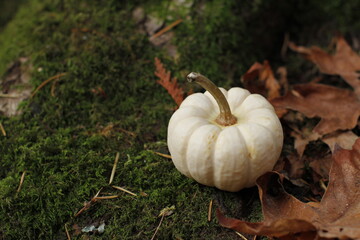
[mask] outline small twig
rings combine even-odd
[[[110,196],[104,196],[96,197],[95,200],[101,200],[114,199],[120,197],[117,195],[114,195]]]
[[[59,80],[59,78],[58,78],[54,81],[53,82],[51,86],[51,96],[54,97],[55,97],[55,92],[56,84]]]
[[[236,231],[235,232],[238,236],[244,240],[249,240],[247,238],[240,233]]]
[[[112,170],[109,182],[109,186],[113,181],[116,169],[120,154],[119,153],[118,151],[116,154],[116,155]]]
[[[154,239],[162,223],[165,216],[166,215],[162,215],[161,219],[158,226],[157,227],[151,239],[152,240]]]
[[[137,196],[138,195],[124,188],[117,186],[113,186],[115,185],[111,186],[116,189],[120,190],[133,196]]]
[[[7,134],[1,122],[0,123],[0,129],[4,137],[5,136],[6,138]]]
[[[179,19],[169,25],[162,29],[161,30],[150,37],[150,40],[152,40],[160,36],[173,28],[179,24],[184,20],[181,19]]]
[[[86,210],[90,208],[92,204],[96,202],[97,200],[97,198],[100,193],[102,189],[102,187],[89,202],[85,202],[84,207],[77,212],[74,216],[75,217],[76,217]]]
[[[20,181],[19,186],[17,190],[17,192],[20,192],[21,188],[23,184],[26,171],[25,170],[22,174]]]
[[[172,159],[171,155],[165,154],[159,152],[153,151],[154,153],[160,156],[170,159]]]
[[[67,74],[65,73],[62,73],[58,74],[54,76],[51,77],[40,84],[34,91],[31,95],[31,98],[33,98],[37,92],[47,84],[53,80],[57,79]]]
[[[211,200],[209,204],[208,211],[208,221],[210,222],[211,221],[212,211],[213,200]]]
[[[327,189],[327,187],[323,181],[324,180],[320,180],[319,183],[321,188],[324,189],[325,192]]]
[[[165,216],[170,216],[173,212],[175,210],[175,206],[174,205],[170,207],[167,207],[161,210],[159,216],[160,217],[161,215],[161,219],[158,226],[157,227],[151,239],[152,240],[154,239],[162,223]]]
[[[67,228],[67,224],[65,224],[65,229],[66,235],[68,240],[72,240],[71,239],[69,232]]]

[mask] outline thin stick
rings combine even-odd
[[[116,155],[112,170],[109,182],[109,186],[113,181],[114,177],[116,169],[116,168],[119,158],[120,155],[118,151],[116,154]]]
[[[67,224],[65,224],[65,229],[66,235],[68,240],[72,240],[71,239],[69,232],[67,228]]]
[[[152,240],[154,239],[162,223],[165,216],[165,215],[166,214],[162,215],[160,222],[156,229],[154,234],[153,235],[151,239]]]
[[[235,232],[238,236],[244,240],[249,240],[247,238],[240,233],[236,231]]]
[[[17,192],[20,192],[21,188],[23,184],[26,171],[25,170],[22,174],[20,181],[19,186],[17,190]]]
[[[110,196],[104,196],[96,197],[95,200],[101,200],[114,199],[120,197],[117,195],[114,195]]]
[[[165,154],[159,152],[153,151],[154,153],[160,156],[170,159],[172,159],[171,155]]]
[[[160,36],[173,28],[179,24],[184,20],[181,19],[179,19],[169,25],[162,29],[161,30],[150,37],[150,40],[152,40]]]
[[[111,186],[116,189],[120,190],[133,196],[137,196],[138,195],[124,188],[117,186],[113,186],[115,185]]]
[[[34,91],[31,96],[31,98],[33,98],[37,92],[47,84],[52,81],[52,80],[57,79],[67,74],[65,73],[61,73],[56,75],[52,77],[51,77],[40,84]]]
[[[7,134],[1,122],[0,123],[0,129],[4,137],[5,136],[6,138]]]
[[[100,193],[102,189],[101,187],[100,189],[90,201],[85,203],[83,208],[78,211],[74,216],[75,217],[76,217],[86,210],[90,208],[92,204],[96,202],[97,200],[97,198]]]
[[[209,204],[208,211],[208,221],[210,222],[211,221],[212,211],[213,200],[211,200]]]
[[[324,180],[320,180],[319,183],[321,188],[324,189],[325,192],[327,189],[327,188],[324,182],[322,181]]]

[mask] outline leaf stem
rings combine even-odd
[[[233,125],[237,123],[237,120],[235,116],[233,116],[231,112],[230,107],[224,95],[220,90],[214,83],[204,76],[198,73],[192,72],[188,74],[187,78],[189,82],[195,82],[201,86],[209,92],[215,99],[218,105],[220,110],[220,114],[219,115],[216,119],[215,121],[220,125],[224,126],[228,126]]]

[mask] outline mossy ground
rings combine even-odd
[[[310,41],[305,33],[310,27],[310,19],[317,15],[320,22],[330,22],[333,29],[349,31],[345,24],[354,21],[355,15],[347,14],[339,24],[331,22],[331,13],[338,13],[335,0],[332,5],[322,9],[320,4],[314,4],[305,24],[299,16],[307,10],[306,6],[279,4],[275,1],[234,2],[226,1],[194,1],[185,18],[183,10],[165,11],[166,7],[159,1],[114,1],[34,0],[24,1],[13,18],[0,33],[0,74],[4,75],[9,65],[21,57],[28,57],[32,65],[31,80],[34,88],[50,77],[62,73],[66,75],[47,85],[21,105],[23,115],[9,118],[0,114],[0,120],[8,136],[0,136],[0,239],[66,239],[65,224],[74,239],[150,239],[160,221],[158,214],[164,208],[174,205],[176,209],[173,214],[164,218],[156,239],[236,239],[235,233],[219,226],[215,220],[207,221],[208,203],[215,199],[215,207],[238,213],[235,217],[257,220],[261,219],[261,212],[255,187],[236,193],[228,193],[200,185],[180,174],[170,160],[156,155],[154,151],[166,152],[166,133],[167,123],[175,107],[175,103],[161,86],[157,84],[154,74],[154,57],[160,57],[170,71],[180,79],[180,84],[187,88],[181,81],[188,71],[200,71],[224,87],[240,86],[239,78],[254,61],[261,61],[265,58],[273,59],[276,64],[283,64],[274,53],[280,49],[283,34],[288,31],[296,39]],[[132,10],[139,6],[146,6],[147,11],[157,11],[168,23],[180,17],[186,20],[176,28],[172,42],[178,47],[179,57],[176,61],[166,55],[164,49],[153,46],[132,19]],[[105,232],[100,235],[77,234],[73,226],[84,227],[100,221],[105,221]],[[120,155],[113,184],[124,187],[140,196],[134,197],[111,188],[108,183],[117,151]],[[102,188],[101,195],[119,195],[117,199],[100,200],[78,216],[73,216]],[[262,24],[271,18],[277,24],[269,30]],[[25,177],[21,190],[17,192],[20,178],[25,171]],[[349,2],[343,9],[349,13],[352,6]],[[100,87],[105,94],[95,93]],[[290,20],[290,27],[282,22]]]

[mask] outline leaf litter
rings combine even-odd
[[[360,58],[350,47],[342,37],[336,37],[336,53],[332,56],[318,47],[309,48],[298,46],[290,42],[289,47],[293,50],[304,55],[308,59],[317,65],[321,73],[332,75],[339,75],[354,89],[345,89],[325,84],[318,83],[321,77],[307,83],[289,86],[287,79],[287,71],[285,67],[278,67],[276,76],[267,60],[262,64],[257,62],[242,76],[241,81],[244,87],[252,93],[261,94],[271,102],[278,116],[287,127],[288,135],[294,139],[294,152],[283,154],[275,168],[277,172],[269,172],[260,177],[257,182],[264,218],[263,222],[253,223],[227,217],[218,209],[216,214],[221,225],[241,233],[274,237],[281,239],[327,239],[331,238],[346,239],[360,239],[360,183],[356,178],[360,172],[360,140],[354,130],[359,124],[358,120],[360,115],[360,85],[359,80]],[[155,62],[156,70],[155,75],[159,78],[158,83],[164,87],[179,106],[185,96],[183,89],[178,84],[176,78],[171,78],[170,72],[166,70],[160,60],[156,58]],[[283,184],[285,179],[289,181],[296,186],[302,188],[309,188],[314,195],[319,195],[318,199],[311,196],[303,196],[301,201],[287,192]],[[320,140],[328,146],[327,151],[316,149],[310,154],[306,152],[307,146]],[[321,119],[312,126],[304,124],[308,119]],[[308,172],[313,182],[309,183],[302,179]],[[307,164],[311,171],[305,170]]]
[[[360,239],[360,182],[357,177],[360,173],[360,139],[358,139],[354,145],[352,150],[347,150],[337,146],[333,156],[333,163],[330,172],[330,180],[326,191],[320,202],[311,202],[305,203],[300,201],[293,196],[287,193],[282,185],[283,177],[279,174],[275,172],[270,172],[260,177],[257,181],[258,188],[264,216],[264,222],[252,223],[248,222],[226,217],[218,210],[217,214],[220,224],[225,227],[241,232],[250,234],[277,237],[281,239],[314,239],[317,237],[325,238],[356,239]]]
[[[286,67],[279,68],[277,73],[281,73],[280,80],[276,79],[275,75],[267,61],[263,64],[255,63],[241,79],[244,86],[253,93],[261,94],[271,102],[286,128],[289,137],[294,138],[294,152],[283,153],[276,167],[276,172],[269,172],[260,177],[257,182],[264,218],[262,222],[253,223],[232,218],[227,218],[218,208],[217,215],[220,225],[242,233],[287,239],[360,239],[360,183],[357,177],[360,172],[360,140],[357,134],[359,125],[360,107],[360,82],[359,78],[360,62],[360,56],[354,52],[343,37],[336,37],[336,54],[332,55],[317,47],[306,48],[289,43],[291,49],[302,54],[309,60],[316,64],[321,73],[329,75],[338,75],[348,83],[352,88],[345,89],[317,82],[321,77],[308,83],[289,86],[286,77]],[[308,194],[300,200],[287,192],[284,183],[285,179],[290,181],[294,186],[310,188],[312,194],[320,196],[321,201]],[[313,145],[320,140],[326,144],[328,151],[324,147],[306,151],[308,145]],[[309,119],[320,119],[312,124],[308,125]],[[310,183],[302,180],[308,174],[307,179]]]

